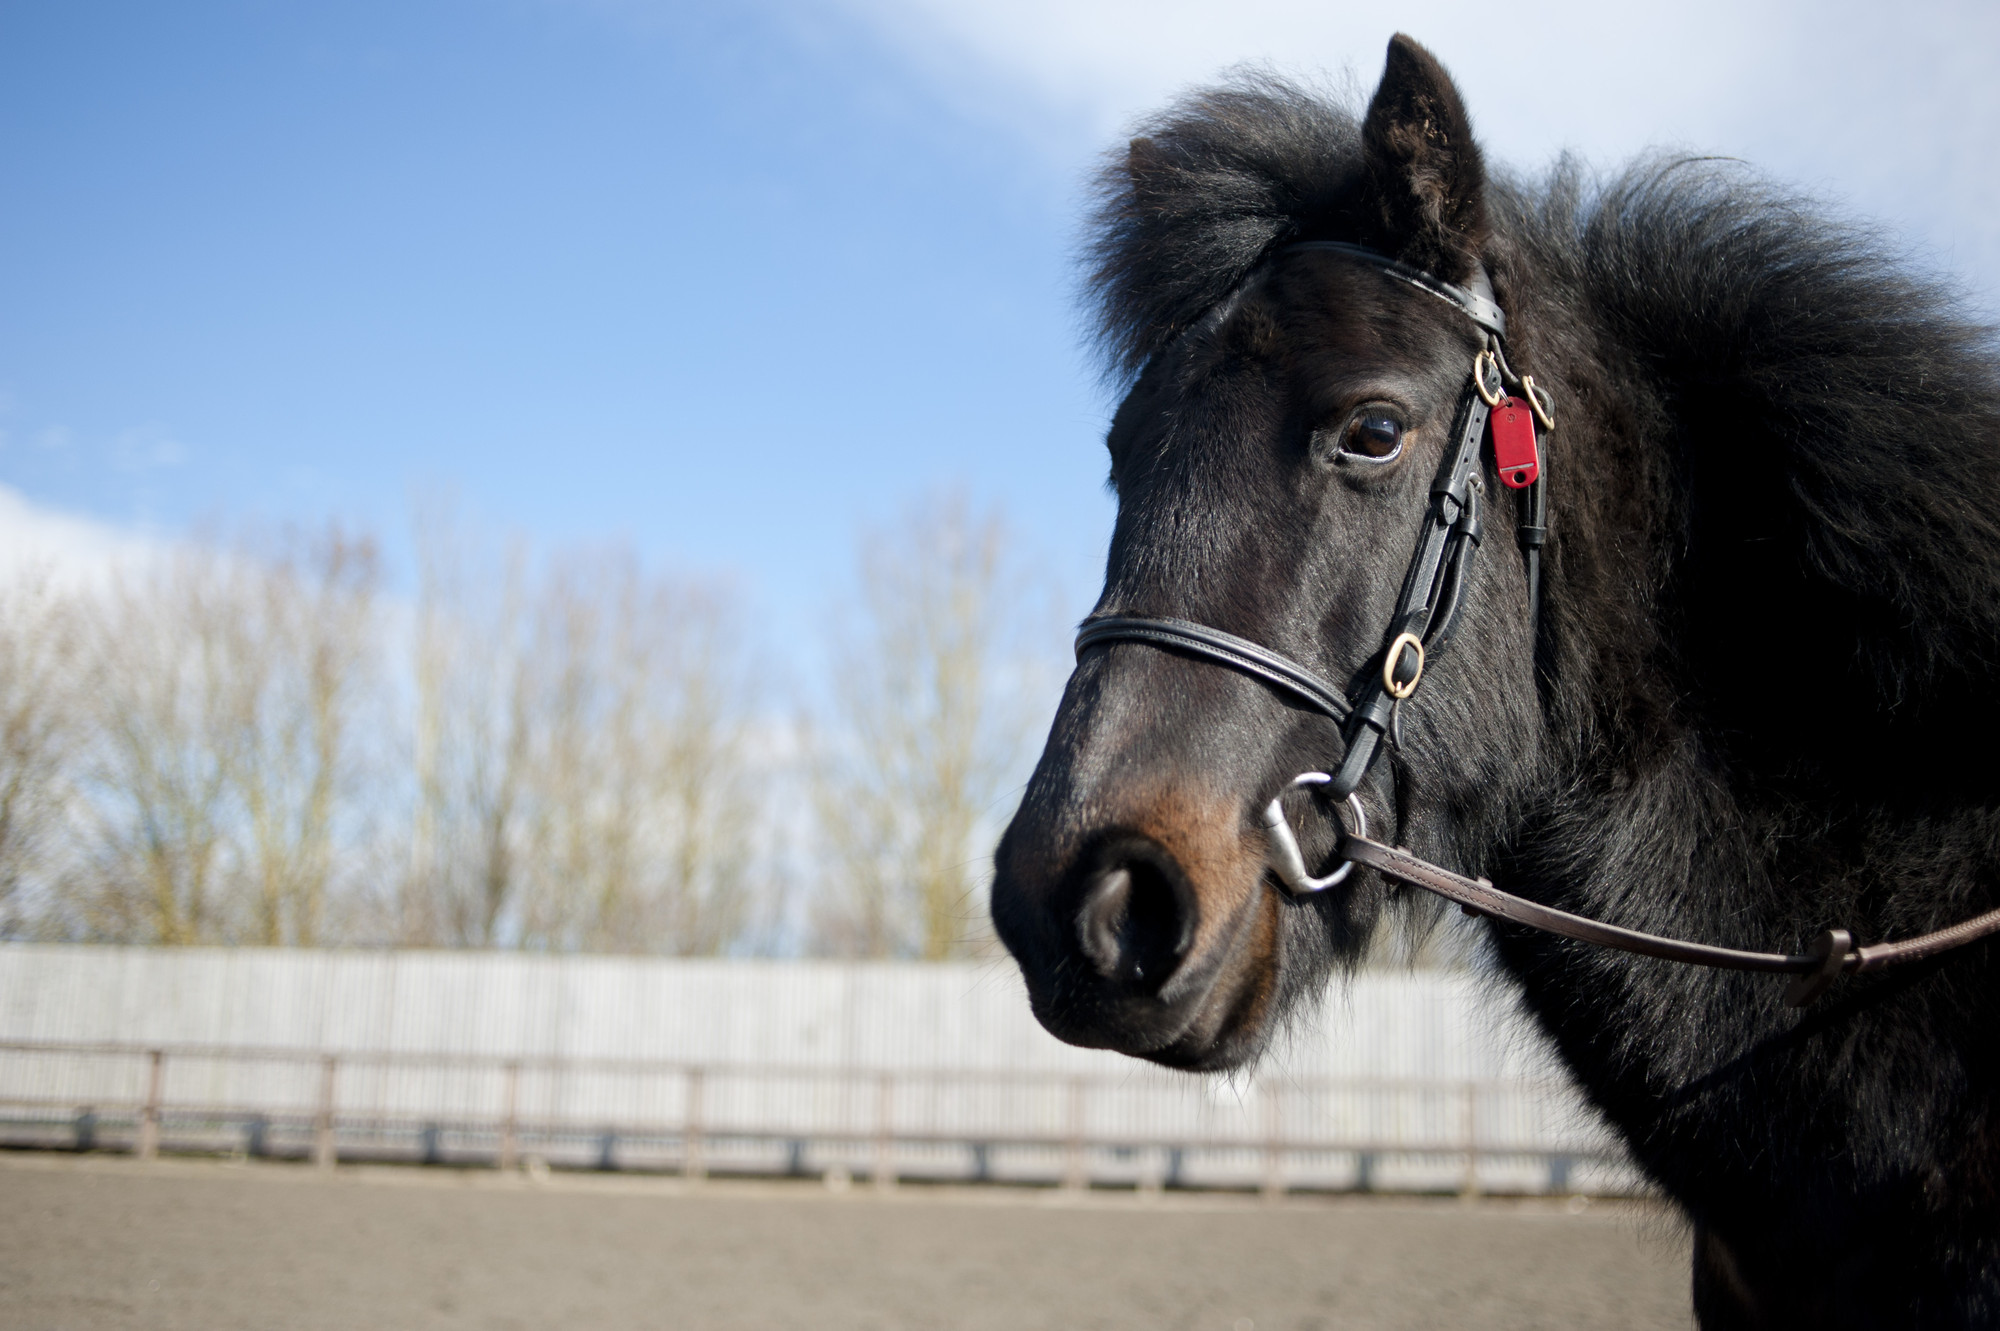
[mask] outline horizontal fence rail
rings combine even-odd
[[[1496,978],[1465,971],[1359,971],[1280,1035],[1253,1075],[1202,1079],[1055,1040],[1034,1020],[1017,971],[1009,964],[734,960],[385,950],[112,947],[0,943],[0,1144],[137,1151],[218,1151],[292,1158],[414,1160],[450,1165],[630,1169],[686,1174],[795,1174],[842,1181],[951,1180],[1134,1187],[1622,1193],[1639,1185],[1602,1122],[1575,1094],[1560,1063]]]
[[[1565,1083],[1516,1079],[1261,1077],[1218,1087],[1164,1071],[1138,1068],[1114,1075],[961,1068],[879,1068],[607,1058],[520,1058],[461,1053],[86,1041],[0,1040],[0,1138],[18,1145],[129,1150],[145,1158],[167,1149],[313,1158],[317,1161],[406,1159],[438,1164],[654,1169],[697,1179],[713,1173],[816,1175],[837,1183],[862,1175],[883,1188],[911,1179],[1140,1187],[1254,1187],[1271,1196],[1298,1189],[1547,1192],[1631,1192],[1638,1183],[1606,1132],[1575,1114]]]

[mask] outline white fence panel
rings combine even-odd
[[[244,1145],[259,1151],[515,1158],[522,1149],[568,1162],[706,1169],[852,1169],[871,1173],[1293,1187],[1633,1187],[1633,1175],[1497,980],[1466,973],[1361,973],[1336,984],[1317,1019],[1300,1022],[1253,1074],[1201,1080],[1054,1041],[1034,1021],[1012,966],[647,959],[490,953],[118,948],[0,945],[0,1113],[17,1131],[93,1144]]]

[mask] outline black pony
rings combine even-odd
[[[1660,159],[1594,186],[1567,164],[1538,185],[1487,175],[1457,91],[1427,51],[1399,36],[1364,119],[1268,78],[1195,96],[1153,125],[1107,173],[1092,254],[1104,345],[1129,390],[1107,438],[1119,511],[1097,616],[1175,616],[1249,638],[1339,681],[1383,671],[1383,633],[1481,332],[1451,305],[1317,240],[1363,245],[1459,285],[1490,273],[1514,367],[1549,389],[1559,422],[1546,441],[1549,531],[1538,621],[1512,535],[1524,501],[1486,476],[1487,549],[1470,565],[1462,619],[1359,794],[1379,838],[1542,903],[1662,935],[1792,953],[1833,925],[1868,943],[1938,929],[2000,903],[2000,396],[1992,341],[1942,291],[1896,270],[1872,240],[1715,163]],[[1695,1224],[1694,1303],[1706,1328],[2000,1325],[2000,1008],[1993,943],[1838,983],[1812,1007],[1787,1007],[1782,978],[1699,969],[1490,924],[1496,954],[1586,1091]],[[1190,1069],[1225,1069],[1255,1058],[1287,1011],[1362,947],[1386,902],[1408,895],[1365,869],[1315,897],[1276,891],[1256,815],[1296,773],[1340,761],[1339,730],[1281,690],[1173,649],[1127,640],[1087,652],[1070,682],[1043,758],[1000,848],[992,911],[1043,1022],[1060,1037]],[[1317,872],[1340,843],[1333,805],[1305,799],[1305,860]]]

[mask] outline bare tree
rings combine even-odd
[[[228,563],[207,550],[188,547],[139,572],[125,571],[93,609],[90,637],[93,738],[81,775],[91,833],[79,881],[69,895],[88,937],[179,944],[222,940],[230,930],[221,884],[229,869],[229,758],[220,748],[236,736],[240,661],[233,656],[239,589]]]
[[[739,939],[763,884],[761,855],[746,832],[755,789],[747,660],[727,599],[686,580],[646,574],[630,551],[564,555],[535,569],[517,549],[500,593],[484,593],[462,575],[462,552],[435,540],[427,562],[417,628],[416,810],[404,934],[409,941],[607,951],[713,953]]]
[[[524,940],[539,946],[697,954],[720,952],[743,932],[756,890],[760,855],[749,835],[755,764],[746,747],[750,716],[746,664],[727,598],[693,584],[643,574],[629,551],[592,559],[571,557],[549,571],[536,620],[536,755],[531,786],[533,905]]]
[[[791,729],[764,720],[736,598],[714,584],[648,572],[629,551],[483,560],[434,514],[421,526],[419,584],[414,604],[382,603],[373,544],[335,529],[273,548],[186,543],[80,599],[71,638],[37,628],[27,600],[0,601],[0,908],[34,872],[46,879],[54,932],[120,941],[315,944],[337,941],[707,954],[738,948],[775,921],[783,895],[775,842],[791,834],[769,793],[782,749],[809,740],[817,894],[811,946],[839,954],[943,958],[983,947],[989,852],[1050,694],[1021,577],[1009,568],[1001,523],[947,497],[861,544],[859,594],[832,658],[829,708],[816,726]],[[407,648],[407,668],[387,667],[391,643]]]
[[[324,941],[328,898],[341,855],[337,832],[352,785],[352,718],[368,681],[375,644],[373,546],[332,529],[275,554],[190,542],[142,568],[123,570],[88,609],[89,736],[76,768],[84,841],[65,894],[79,932],[92,937],[173,944],[231,941],[307,944]]]
[[[31,886],[49,872],[51,857],[59,852],[69,793],[69,767],[76,739],[76,625],[73,605],[54,589],[45,570],[17,571],[0,589],[0,936],[21,931],[29,905],[24,900]]]
[[[631,709],[632,724],[612,729],[626,749],[614,767],[634,773],[648,803],[639,834],[655,866],[644,889],[663,949],[686,955],[717,954],[739,940],[763,897],[769,893],[770,847],[757,839],[759,796],[769,758],[760,749],[754,706],[760,697],[731,595],[720,587],[661,583],[641,596],[645,609],[633,622],[651,627],[629,643],[625,677],[637,682],[640,662],[651,661],[645,705]]]
[[[1019,575],[1008,567],[1004,526],[994,514],[975,515],[961,495],[925,501],[896,531],[867,533],[859,546],[860,595],[834,642],[830,723],[820,730],[814,799],[825,880],[814,918],[816,948],[838,954],[942,959],[978,950],[985,936],[984,895],[1003,797],[1018,780],[1042,700],[1032,631],[1039,622]]]
[[[408,861],[399,898],[396,938],[401,942],[424,945],[490,946],[502,942],[520,884],[521,799],[529,761],[529,683],[523,638],[525,618],[525,551],[517,544],[503,557],[499,579],[472,574],[464,542],[448,513],[434,509],[422,515],[419,528],[419,592],[414,624],[414,804]]]
[[[324,941],[329,889],[336,870],[336,824],[355,783],[353,719],[373,678],[378,638],[374,597],[379,568],[374,544],[331,527],[298,549],[246,567],[231,632],[232,684],[228,691],[230,733],[217,745],[242,816],[242,864],[255,896],[251,940],[267,945],[312,945]]]

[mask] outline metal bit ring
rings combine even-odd
[[[1309,771],[1294,778],[1266,807],[1263,818],[1267,841],[1267,864],[1293,896],[1304,896],[1333,887],[1344,881],[1353,869],[1353,861],[1345,860],[1329,874],[1316,878],[1307,873],[1298,843],[1282,807],[1283,795],[1292,790],[1329,784],[1333,778],[1325,772]],[[1345,803],[1353,818],[1352,835],[1365,837],[1367,833],[1365,812],[1357,793],[1348,793]]]

